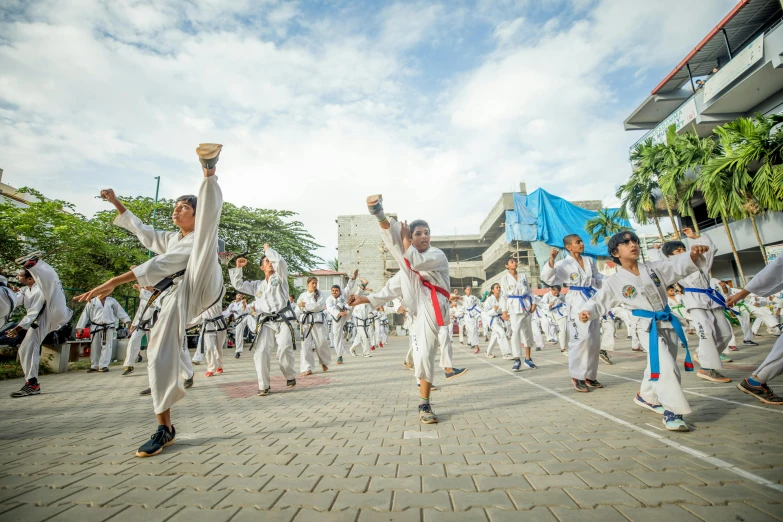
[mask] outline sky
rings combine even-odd
[[[155,195],[155,176],[161,176],[161,198],[197,192],[201,173],[194,150],[201,141],[225,144],[217,169],[225,200],[238,205],[293,210],[322,247],[316,254],[327,260],[337,256],[337,215],[366,213],[365,196],[381,192],[387,210],[405,219],[428,219],[434,235],[474,234],[502,193],[517,190],[521,182],[571,200],[600,199],[607,207],[618,204],[613,194],[629,175],[628,150],[644,133],[623,131],[622,122],[681,59],[729,12],[737,0],[686,2],[679,0],[460,0],[419,2],[236,0],[5,0],[0,7],[0,166],[5,184],[34,187],[48,197],[70,201],[86,216],[109,207],[94,196],[109,186],[124,196]]]

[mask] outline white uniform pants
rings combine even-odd
[[[270,387],[271,351],[276,348],[279,368],[287,380],[295,379],[296,375],[295,364],[295,359],[292,342],[291,332],[286,323],[276,323],[272,324],[268,322],[260,329],[255,345],[255,352],[253,357],[259,381],[259,390],[264,390]]]
[[[616,328],[613,318],[601,319],[601,349],[611,351],[615,351],[615,334]]]
[[[719,355],[728,348],[733,334],[731,326],[725,316],[722,309],[692,309],[688,311],[695,322],[697,334],[699,338],[698,355],[699,363],[702,368],[719,370],[723,368]]]
[[[532,323],[530,314],[525,313],[523,314],[510,314],[511,332],[511,347],[513,358],[523,358],[522,345],[526,347],[531,347],[533,342]]]
[[[34,267],[28,269],[38,285],[45,298],[46,306],[36,319],[37,328],[29,328],[26,333],[20,345],[18,352],[22,368],[25,374],[26,381],[38,377],[38,373],[41,349],[44,338],[51,332],[60,328],[70,320],[72,312],[67,306],[61,283],[54,269],[43,260],[39,260]]]
[[[350,348],[351,353],[355,353],[354,350],[357,346],[361,345],[363,354],[370,354],[370,337],[372,334],[370,325],[366,328],[360,325],[363,324],[362,320],[357,320],[355,333],[356,332],[353,343]]]
[[[767,328],[772,330],[774,335],[779,335],[780,333],[777,320],[768,307],[755,307],[749,306],[752,313],[756,318],[752,326],[752,331],[753,335],[758,335],[761,325],[765,324]]]
[[[207,371],[210,372],[215,373],[218,368],[223,368],[223,348],[225,344],[227,333],[225,329],[220,331],[207,331],[203,341],[204,343],[205,357],[207,365]]]
[[[342,357],[346,355],[346,342],[343,333],[343,327],[346,323],[343,317],[340,322],[332,320],[331,325],[331,334],[332,340],[337,357]]]
[[[582,380],[588,379],[595,380],[597,376],[600,345],[600,324],[598,320],[593,320],[583,323],[576,317],[568,317],[567,321],[568,335],[568,348],[569,370],[570,376],[575,379]]]
[[[648,354],[648,363],[640,389],[640,395],[647,402],[654,404],[661,404],[665,410],[681,415],[690,413],[691,409],[681,387],[681,376],[680,369],[676,360],[678,349],[678,339],[673,329],[658,327],[659,341],[659,361],[660,373],[658,381],[650,381],[649,332],[640,332],[639,338],[643,348]]]
[[[183,379],[189,379],[194,376],[194,372],[189,351],[187,347],[187,337],[183,338],[182,346],[180,352],[180,374]]]
[[[473,347],[478,346],[479,342],[478,317],[471,317],[467,315],[464,317],[466,329],[467,341],[468,346]]]
[[[386,343],[388,340],[388,325],[383,323],[381,323],[379,327],[380,331],[380,337],[379,339],[380,343]]]
[[[464,316],[463,318],[459,318],[458,323],[458,330],[459,340],[460,344],[464,344],[464,332],[463,330],[465,322]]]
[[[414,343],[413,339],[414,339],[412,328],[412,326],[408,333],[409,345],[409,349],[407,353],[405,358],[405,362],[409,365],[414,365],[413,355]]]
[[[180,362],[183,354],[182,347],[187,322],[199,316],[219,298],[223,290],[223,277],[217,257],[217,233],[222,205],[222,194],[216,178],[212,176],[203,180],[199,191],[193,250],[182,279],[163,300],[158,320],[152,329],[148,350],[148,372],[155,414],[161,414],[186,395],[180,376],[180,369],[184,364],[186,368],[190,366],[190,357],[185,353],[185,361]]]
[[[550,317],[550,323],[553,327],[552,329],[554,333],[552,337],[558,341],[561,351],[565,349],[568,345],[568,320],[567,316],[554,315],[556,316]]]
[[[380,341],[379,336],[379,327],[377,321],[374,321],[369,329],[370,331],[371,347],[377,347]]]
[[[126,352],[126,358],[124,362],[124,367],[133,367],[140,352],[142,340],[145,335],[149,335],[149,331],[134,329],[129,339]]]
[[[489,325],[490,319],[489,317],[483,314],[481,316],[482,331],[483,335],[485,338],[489,337],[490,329]]]
[[[751,315],[747,307],[744,306],[739,309],[740,314],[739,319],[740,324],[743,334],[743,341],[753,341],[753,334],[751,326]]]
[[[440,359],[440,368],[453,368],[453,348],[450,335],[449,334],[450,322],[449,324],[440,328],[438,337],[439,341]]]
[[[414,320],[413,329],[414,334],[412,339],[413,345],[414,373],[416,378],[423,379],[429,383],[433,382],[435,370],[435,360],[437,355],[440,338],[440,327],[432,328],[423,313],[417,316]]]
[[[255,329],[256,325],[254,318],[250,315],[246,315],[235,323],[235,333],[234,338],[235,348],[235,353],[241,353],[244,351],[245,339],[244,335],[246,328],[249,328],[252,333]]]
[[[537,348],[543,348],[545,344],[544,336],[541,327],[541,318],[531,318],[531,324],[533,336],[534,341]]]
[[[108,330],[95,332],[91,340],[91,351],[90,356],[91,364],[91,368],[96,369],[108,367],[111,361],[112,351],[117,331],[113,328],[106,329]]]
[[[326,324],[322,323],[314,323],[313,328],[307,338],[302,343],[302,355],[300,363],[300,370],[302,373],[314,370],[315,360],[315,355],[317,355],[321,364],[326,365],[327,367],[331,365],[331,352],[328,344]],[[308,325],[304,333],[307,334]]]
[[[783,336],[777,337],[777,339],[771,351],[758,369],[753,373],[763,384],[773,379],[783,373]]]
[[[499,318],[497,318],[493,321],[491,321],[491,337],[486,351],[487,355],[490,355],[494,346],[498,345],[503,355],[511,353],[511,349],[509,345],[507,334],[507,323]]]

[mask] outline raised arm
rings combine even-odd
[[[238,258],[236,261],[236,268],[229,269],[229,276],[232,286],[240,293],[248,295],[255,296],[261,281],[245,281],[243,278],[243,267],[247,265],[247,260],[244,258]]]
[[[114,220],[114,224],[123,228],[136,235],[139,240],[145,248],[159,254],[166,252],[168,243],[168,239],[172,232],[167,232],[156,230],[152,227],[145,224],[128,209],[124,212],[119,214]]]
[[[745,290],[762,296],[769,296],[777,293],[783,291],[783,256],[779,255],[761,271],[746,285]]]
[[[549,261],[542,266],[540,275],[541,281],[551,286],[557,284],[568,283],[568,275],[563,267],[564,260],[560,260],[556,264],[554,260],[559,252],[556,248],[551,248]]]
[[[269,260],[272,264],[275,271],[278,275],[282,281],[287,281],[288,276],[287,263],[274,249],[267,245],[265,245],[265,255]]]
[[[402,298],[402,278],[403,272],[400,271],[388,281],[380,291],[369,294],[367,297],[369,303],[374,309],[386,303],[395,299]]]
[[[444,253],[439,249],[432,247],[428,248],[425,252],[420,252],[411,246],[406,250],[404,257],[411,263],[411,268],[417,271],[448,271],[449,267],[448,260]]]

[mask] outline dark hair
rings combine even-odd
[[[563,288],[559,285],[552,285],[551,288],[559,291]]]
[[[23,272],[25,277],[28,278],[33,278],[33,277],[30,272],[26,269],[25,268],[21,268],[17,271],[19,272]]]
[[[330,288],[333,289],[337,289],[341,291],[342,290],[340,286],[338,285],[334,285]]]
[[[196,210],[197,206],[197,202],[198,198],[194,195],[183,195],[178,198],[174,203],[184,202],[188,205],[192,207],[195,215]]]
[[[564,247],[574,242],[578,239],[582,239],[581,238],[578,234],[568,234],[570,235],[566,235],[563,239],[563,243]]]
[[[472,287],[473,286],[469,285],[465,287],[465,290],[470,289],[472,289]]]
[[[513,255],[511,255],[506,258],[504,265],[507,265],[511,260],[518,262],[517,258]]]
[[[627,238],[633,240],[638,244],[640,244],[638,236],[633,231],[627,230],[619,232],[610,237],[607,243],[607,250],[615,263],[620,264],[620,259],[613,254],[618,249],[619,245],[624,243]]]
[[[416,228],[421,227],[425,227],[429,230],[431,229],[430,228],[427,222],[423,220],[418,219],[411,222],[409,226],[410,232],[412,236]]]
[[[306,283],[309,285],[310,282],[315,281],[317,285],[318,281],[318,280],[316,276],[311,276],[307,278]],[[315,295],[316,300],[320,298],[320,292],[316,285],[316,289],[314,293]]]
[[[500,288],[500,284],[499,283],[495,283],[491,286],[491,290],[495,290],[493,289],[497,286],[499,288]]]
[[[675,284],[671,284],[666,287],[667,290],[669,290],[671,289],[676,291],[677,289]]]
[[[676,241],[667,241],[661,246],[661,250],[665,257],[669,257],[673,255],[674,251],[680,248],[687,250],[686,246],[683,242],[674,240]]]

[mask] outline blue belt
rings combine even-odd
[[[493,324],[495,319],[498,319],[505,324],[505,320],[503,319],[501,315],[495,315],[497,316],[492,316],[490,320],[490,326],[491,328]]]
[[[591,286],[585,286],[587,287],[579,286],[570,286],[568,290],[576,290],[581,291],[585,298],[587,300],[591,299],[597,292],[597,290]]]
[[[531,296],[527,295],[508,295],[508,299],[517,299],[525,312],[529,313],[529,307],[531,307],[533,302]],[[529,305],[525,306],[525,301],[527,301]]]
[[[470,313],[474,310],[477,309],[477,305],[475,305],[470,308],[466,310],[466,312],[470,318],[471,318],[475,317]]]
[[[658,381],[660,375],[660,371],[657,321],[666,321],[670,322],[677,336],[685,349],[685,355],[684,368],[686,372],[694,371],[694,366],[692,362],[684,332],[677,317],[673,315],[668,305],[663,311],[656,312],[637,309],[632,311],[633,316],[651,319],[651,325],[649,335],[650,381]]]
[[[565,306],[564,303],[560,303],[549,310],[551,311],[549,312],[553,312]],[[563,316],[562,312],[558,311],[558,313],[561,317]]]
[[[709,297],[715,302],[719,304],[723,309],[728,310],[734,313],[739,316],[740,313],[728,307],[726,303],[725,299],[722,294],[718,292],[711,288],[706,289],[696,288],[684,288],[684,291],[688,292],[705,294]]]

